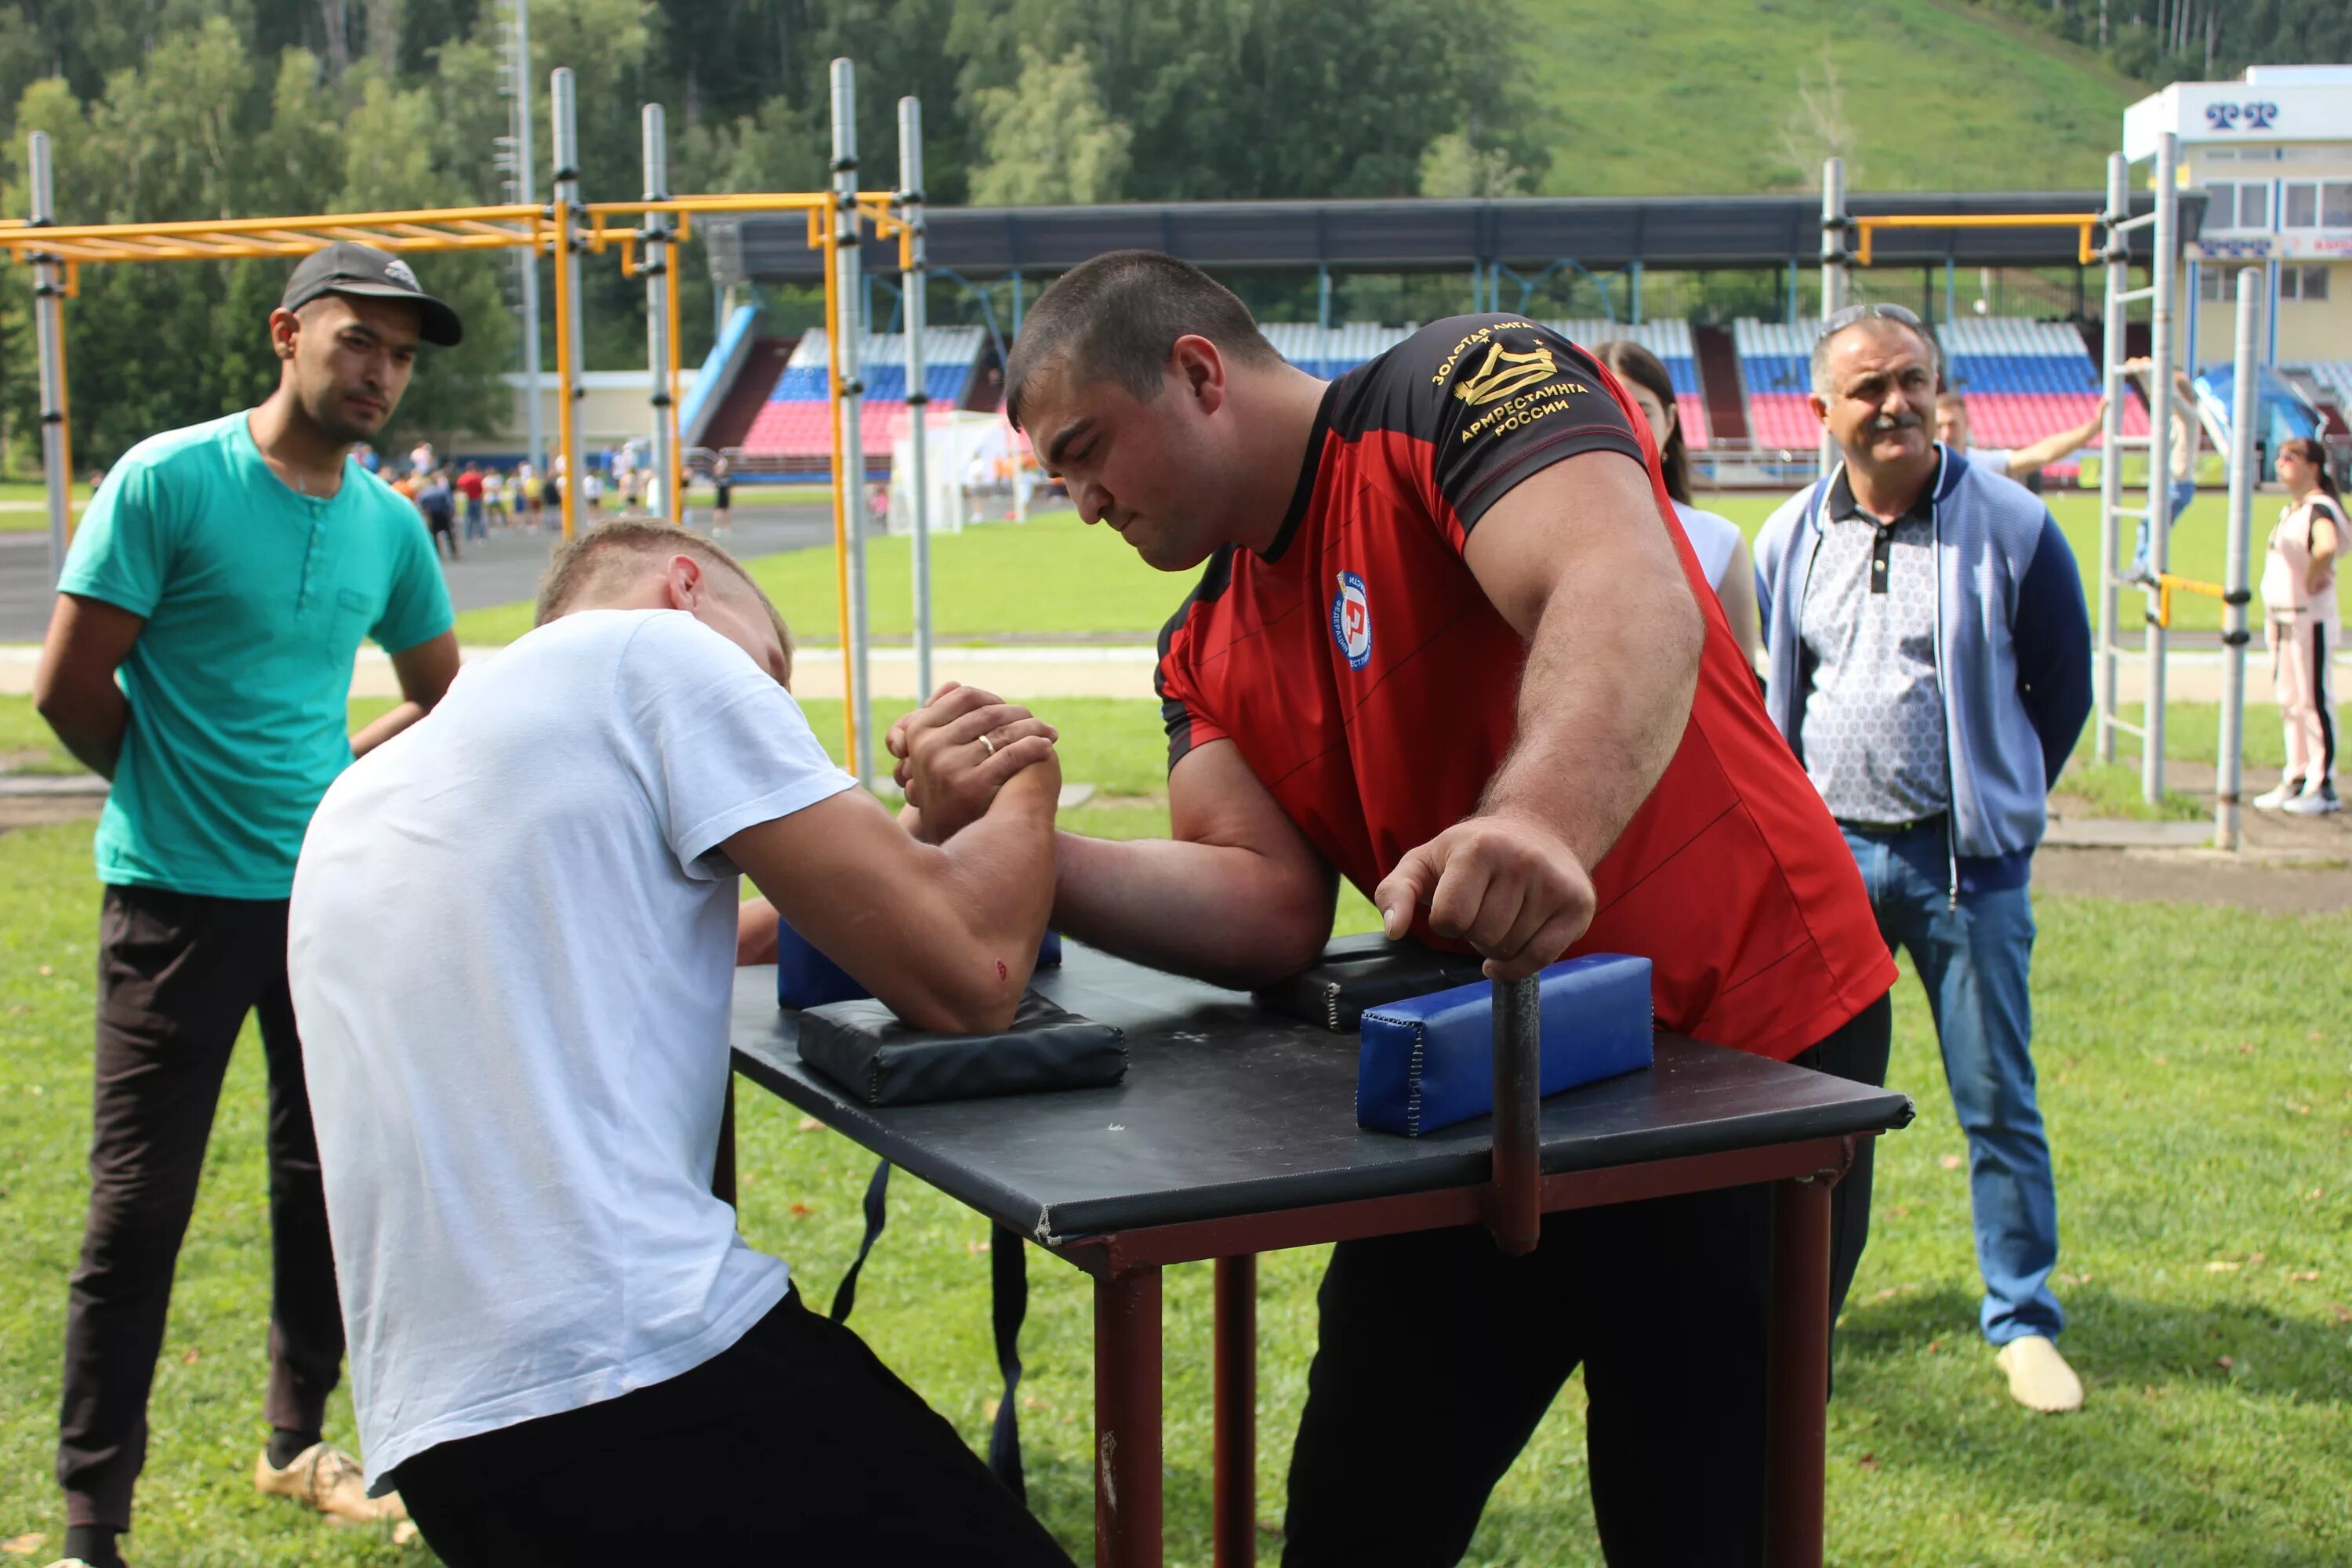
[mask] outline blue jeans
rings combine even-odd
[[[2196,484],[2194,479],[2179,479],[2170,482],[2168,498],[2168,540],[2169,528],[2177,523],[2180,515],[2196,497]],[[2137,526],[2134,561],[2126,577],[2136,577],[2150,568],[2150,529],[2147,518],[2141,518]]]
[[[2057,1216],[2052,1161],[2035,1097],[2035,1072],[2031,1055],[2030,959],[2035,931],[2027,888],[1961,892],[1957,909],[1950,907],[1945,826],[1940,822],[1903,833],[1880,835],[1844,830],[1889,950],[1907,950],[1923,983],[1934,1018],[1958,1121],[1967,1135],[1976,1249],[1986,1290],[1980,1314],[1982,1331],[1996,1347],[2026,1334],[2057,1335],[2064,1320],[2049,1283],[2058,1250]]]

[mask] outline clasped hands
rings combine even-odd
[[[887,733],[886,747],[896,761],[893,776],[909,803],[900,820],[914,836],[927,843],[942,843],[986,813],[998,789],[1014,775],[1051,755],[1058,732],[1022,706],[1007,703],[982,689],[947,682],[924,705],[900,718]]]
[[[1486,959],[1485,972],[1491,979],[1523,979],[1554,961],[1589,928],[1596,910],[1595,892],[1585,863],[1555,828],[1538,815],[1491,805],[1406,853],[1374,892],[1385,931],[1393,939],[1409,932],[1417,909],[1426,905],[1433,934],[1466,942]],[[1006,703],[984,690],[950,682],[890,728],[886,742],[909,807],[900,819],[919,839],[941,843],[985,813],[999,786],[1020,772],[1050,755],[1058,733],[1023,707]]]

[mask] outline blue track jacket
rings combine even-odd
[[[2046,824],[2046,796],[2081,732],[2092,703],[2090,630],[2083,589],[2072,551],[2046,508],[2024,487],[1943,447],[1934,486],[1934,538],[1938,561],[1936,645],[1948,741],[1951,791],[1949,846],[1953,893],[2023,886]],[[1800,636],[1800,612],[1825,521],[1821,513],[1834,478],[1810,486],[1773,512],[1755,542],[1759,600],[1768,652],[1767,706],[1772,719],[1801,761],[1800,730],[1813,665]]]

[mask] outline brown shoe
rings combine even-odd
[[[281,1469],[270,1465],[266,1448],[257,1458],[254,1475],[257,1489],[266,1494],[290,1498],[339,1524],[361,1524],[406,1521],[406,1511],[396,1492],[375,1498],[367,1497],[362,1468],[357,1460],[343,1450],[323,1442],[310,1446]]]

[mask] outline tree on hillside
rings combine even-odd
[[[1796,89],[1796,101],[1781,122],[1780,142],[1784,156],[1798,173],[1803,189],[1820,189],[1822,166],[1831,156],[1845,159],[1845,174],[1850,187],[1861,182],[1860,137],[1846,112],[1843,88],[1833,56],[1826,44],[1822,52],[1820,76],[1800,70]]]
[[[1436,138],[1423,155],[1420,165],[1419,195],[1434,198],[1483,198],[1528,195],[1529,181],[1528,171],[1513,163],[1507,149],[1479,147],[1467,132],[1449,132]]]
[[[1057,60],[1049,60],[1024,44],[1020,74],[1010,87],[983,89],[974,95],[984,161],[971,174],[971,200],[981,205],[1106,203],[1118,199],[1129,167],[1133,129],[1107,111],[1084,48],[1074,46]]]

